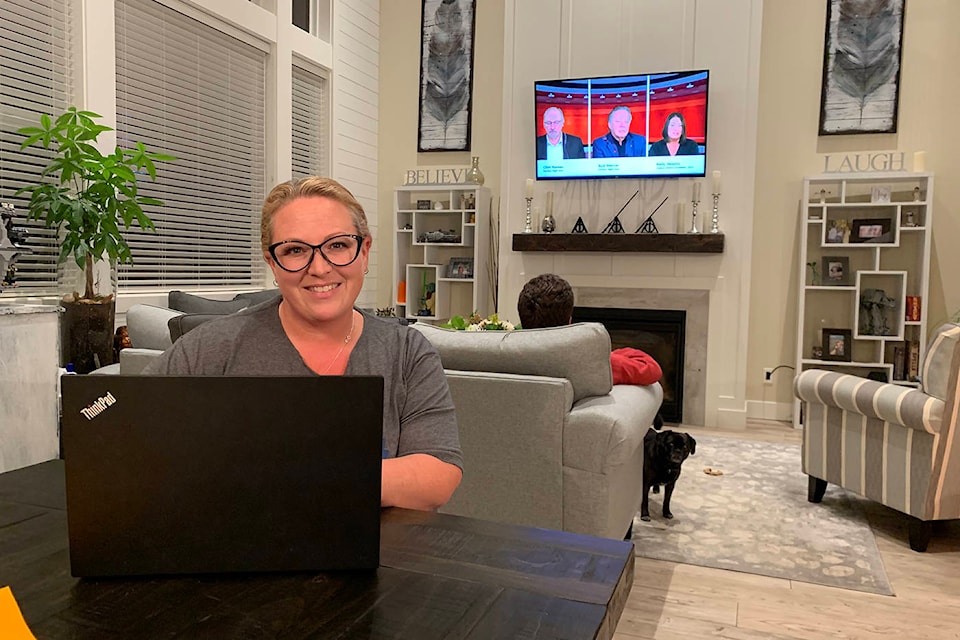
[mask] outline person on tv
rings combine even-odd
[[[293,376],[376,375],[384,378],[381,505],[432,511],[447,502],[461,481],[463,462],[454,407],[440,357],[435,347],[419,332],[392,319],[378,317],[355,307],[367,271],[372,238],[363,207],[347,189],[332,179],[313,176],[280,183],[269,192],[262,207],[261,232],[262,254],[280,291],[275,298],[207,322],[185,334],[145,369],[144,373],[174,375],[260,375]]]
[[[632,113],[628,106],[622,105],[613,108],[608,117],[609,133],[593,141],[592,158],[639,157],[647,156],[647,145],[645,136],[629,132],[632,119]]]
[[[695,141],[686,137],[686,129],[685,120],[682,114],[678,112],[672,112],[665,120],[663,127],[661,140],[652,144],[649,150],[649,156],[699,155],[699,146]]]
[[[559,161],[564,159],[581,158],[585,157],[583,141],[579,137],[567,134],[562,131],[565,122],[563,111],[557,107],[550,107],[543,113],[543,126],[546,133],[536,138],[536,156],[537,160]]]

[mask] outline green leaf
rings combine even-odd
[[[18,134],[26,136],[32,136],[36,135],[38,136],[44,133],[45,129],[38,127],[24,127],[17,130]]]
[[[97,148],[92,145],[84,143],[78,143],[77,148],[81,151],[87,156],[94,158],[101,158],[102,156]]]
[[[155,231],[156,229],[155,225],[152,221],[141,209],[137,208],[134,213],[137,219],[139,225],[143,230],[148,231]]]
[[[443,328],[449,328],[459,330],[465,330],[468,325],[464,318],[458,315],[455,315],[451,317],[449,322],[441,325],[439,325]]]
[[[136,183],[136,174],[127,167],[121,164],[118,164],[112,168],[113,173],[118,176],[129,182]]]
[[[56,120],[56,127],[59,129],[64,128],[75,122],[76,118],[76,109],[71,107],[65,112],[59,116]]]

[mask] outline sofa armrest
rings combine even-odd
[[[140,374],[147,365],[162,354],[163,350],[147,349],[131,347],[120,351],[119,366],[119,373],[123,375],[133,375]]]
[[[614,385],[610,393],[606,395],[588,398],[576,403],[568,416],[564,432],[564,466],[604,474],[628,462],[638,447],[642,447],[643,439],[662,403],[662,386],[658,383],[653,385]]]
[[[803,372],[794,379],[794,394],[803,401],[830,406],[905,427],[930,433],[940,433],[944,408],[943,401],[912,388],[867,379],[862,377],[816,369]]]
[[[507,523],[563,530],[563,463],[562,436],[564,419],[573,403],[573,386],[565,379],[526,375],[452,370],[447,369],[446,374],[457,416],[460,441],[464,457],[464,472],[462,481],[449,502],[441,508],[441,512]]]

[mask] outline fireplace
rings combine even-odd
[[[666,422],[680,423],[683,417],[684,357],[686,311],[680,310],[574,307],[573,322],[598,322],[604,325],[610,335],[612,348],[630,347],[642,350],[652,356],[661,366],[663,373],[661,384],[663,388],[663,401],[660,413]]]

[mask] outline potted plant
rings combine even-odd
[[[99,135],[112,129],[95,121],[101,115],[71,107],[54,120],[48,113],[41,116],[39,127],[24,127],[17,132],[26,137],[20,150],[36,145],[56,151],[42,173],[44,181],[19,189],[17,193],[30,193],[29,219],[42,219],[47,227],[56,229],[62,244],[58,262],[65,262],[71,257],[83,273],[83,292],[73,291],[62,297],[64,310],[62,341],[65,361],[74,362],[76,371],[83,373],[112,362],[115,307],[113,284],[115,268],[118,262],[132,262],[130,248],[120,232],[135,223],[144,230],[154,230],[154,224],[142,209],[143,205],[161,205],[162,201],[138,194],[137,179],[147,174],[152,181],[156,179],[155,161],[174,161],[172,156],[149,151],[139,142],[131,149],[116,147],[112,154],[102,155],[95,145]],[[95,277],[95,263],[106,261],[110,270],[106,276]]]

